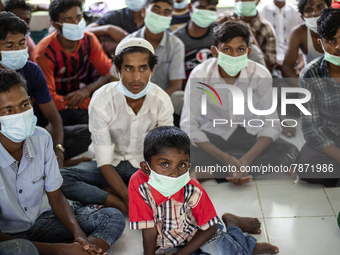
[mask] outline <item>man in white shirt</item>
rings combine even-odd
[[[249,46],[249,29],[244,24],[234,21],[227,21],[214,30],[215,43],[211,50],[214,57],[197,66],[190,75],[185,91],[185,97],[180,126],[189,136],[193,145],[191,152],[191,163],[197,168],[203,170],[215,165],[217,169],[225,169],[224,173],[219,173],[216,177],[226,179],[231,182],[238,185],[249,182],[256,173],[236,173],[242,170],[248,170],[250,166],[267,165],[289,165],[296,159],[298,151],[295,146],[279,138],[281,127],[276,110],[262,116],[252,113],[258,110],[267,110],[272,108],[272,80],[271,75],[265,67],[252,61],[247,58],[251,50]],[[241,99],[240,94],[244,95],[245,102],[240,104]],[[219,98],[214,100],[206,96],[209,92],[213,98]],[[252,96],[248,100],[248,94],[252,91]],[[233,99],[233,94],[239,97]],[[244,113],[239,113],[242,107]],[[250,110],[251,103],[254,109]],[[222,163],[222,166],[216,166]]]
[[[86,162],[71,168],[60,169],[64,179],[62,190],[67,198],[78,201],[84,204],[96,203],[118,208],[123,212],[128,212],[128,182],[132,174],[139,169],[139,164],[143,159],[143,143],[145,135],[152,129],[158,126],[173,125],[173,108],[170,98],[167,93],[155,84],[150,82],[157,60],[152,45],[143,38],[131,38],[123,41],[116,48],[114,63],[120,78],[119,82],[110,83],[104,86],[93,95],[89,108],[89,129],[91,133],[92,143],[90,147],[95,154],[96,161]]]
[[[268,3],[259,5],[257,8],[261,16],[267,20],[273,25],[276,35],[276,57],[277,63],[280,67],[284,59],[285,53],[288,48],[289,39],[292,29],[297,25],[303,22],[301,16],[298,12],[296,8],[292,5],[284,0],[282,1],[276,0],[272,0],[274,1]]]

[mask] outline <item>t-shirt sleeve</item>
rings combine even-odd
[[[101,26],[104,25],[117,25],[118,21],[117,13],[116,11],[112,11],[108,13],[104,16],[96,21],[94,22],[97,24]]]
[[[112,63],[103,50],[101,45],[99,41],[95,35],[91,33],[91,45],[90,60],[92,64],[96,69],[100,75],[110,74],[110,70],[112,66]]]
[[[45,77],[40,67],[36,64],[31,62],[27,62],[26,66],[19,72],[23,75],[27,82],[27,86],[29,94],[38,104],[44,104],[49,102],[53,99],[52,98],[49,91]]]
[[[194,217],[200,229],[205,230],[206,230],[210,227],[218,223],[218,218],[214,207],[208,195],[201,185],[199,184],[197,180],[192,179],[189,183],[190,184],[194,184],[194,193],[191,200],[190,201],[189,206],[190,206]]]
[[[140,229],[151,228],[155,227],[153,212],[151,208],[147,203],[148,197],[146,190],[146,177],[140,170],[133,174],[130,180],[128,188],[129,202],[129,213],[130,229]]]

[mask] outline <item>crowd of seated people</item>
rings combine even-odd
[[[123,213],[130,215],[130,228],[142,229],[144,254],[175,252],[189,254],[210,249],[208,244],[230,250],[230,254],[247,254],[278,253],[278,248],[268,243],[258,243],[252,238],[245,238],[242,232],[260,233],[259,226],[252,221],[230,214],[223,215],[223,223],[235,234],[224,233],[211,201],[199,183],[188,174],[203,182],[204,177],[189,171],[190,161],[192,169],[203,169],[213,165],[228,169],[212,176],[219,182],[229,182],[236,185],[246,185],[260,174],[244,171],[252,166],[266,165],[285,167],[292,176],[290,166],[295,163],[317,166],[332,165],[333,172],[310,173],[302,170],[299,175],[304,181],[334,187],[340,186],[340,126],[339,122],[340,76],[340,7],[338,2],[327,0],[299,0],[296,7],[284,1],[273,0],[269,5],[258,5],[260,1],[236,0],[234,9],[217,13],[219,0],[126,0],[126,8],[111,11],[87,26],[83,14],[84,0],[52,0],[47,8],[54,31],[35,45],[29,34],[31,15],[34,8],[24,0],[6,0],[0,7],[0,185],[6,192],[0,193],[0,253],[35,254],[105,254],[124,231],[125,223]],[[301,124],[305,143],[300,152],[294,143],[279,138],[286,126],[276,107],[284,87],[289,90],[296,87],[309,92],[311,98],[297,98]],[[166,213],[168,227],[162,225],[160,212],[178,206],[185,208]],[[277,87],[272,79],[278,74],[290,80]],[[189,226],[175,228],[171,222],[186,221]],[[199,208],[205,204],[213,209],[205,215]],[[202,196],[202,203],[197,201],[197,196]],[[92,157],[81,156],[84,151]],[[200,204],[196,209],[191,203]]]

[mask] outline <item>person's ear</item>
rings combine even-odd
[[[217,58],[218,57],[218,53],[216,47],[215,46],[211,46],[211,52],[213,56],[213,57]]]
[[[301,13],[300,15],[303,21],[305,21],[304,17]]]
[[[145,5],[144,7],[142,7],[141,11],[141,15],[145,20],[146,10]]]
[[[120,78],[120,73],[117,67],[115,65],[115,70],[118,77],[119,80]]]
[[[188,2],[187,7],[188,8],[190,13],[193,12],[192,6],[190,2],[189,4]]]
[[[150,170],[148,164],[147,165],[146,161],[142,161],[141,163],[140,161],[140,166],[142,170],[145,175],[149,176],[151,171]]]
[[[252,49],[251,47],[248,47],[248,51],[247,56],[248,58],[251,53]]]
[[[322,41],[321,40],[323,39],[317,39],[318,44],[322,46]]]
[[[52,25],[58,32],[62,33],[62,27],[56,23],[57,22],[52,21]]]

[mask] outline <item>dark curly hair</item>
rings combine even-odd
[[[226,43],[230,42],[233,38],[241,36],[248,46],[249,44],[250,36],[250,32],[247,26],[242,23],[238,21],[232,20],[229,21],[227,21],[220,25],[214,28],[214,44],[217,48],[219,42],[220,43]]]
[[[3,9],[3,11],[7,11],[10,12],[14,9],[21,9],[25,10],[32,11],[32,7],[24,0],[9,0],[5,2]]]
[[[146,135],[144,142],[144,158],[150,165],[151,158],[156,155],[169,148],[176,148],[179,152],[183,152],[188,155],[190,155],[190,140],[187,134],[179,128],[172,126],[161,126],[153,129]]]
[[[6,92],[10,90],[11,88],[15,86],[19,86],[25,88],[25,89],[27,93],[26,83],[25,79],[19,73],[14,70],[1,68],[0,71],[0,93]]]
[[[338,31],[340,27],[340,9],[328,8],[323,10],[322,11],[320,17],[317,21],[317,29],[318,33],[321,37],[326,39],[330,39],[334,37]]]
[[[51,18],[52,21],[57,22],[59,19],[59,14],[67,11],[73,7],[79,7],[82,11],[82,1],[80,0],[52,0],[49,6],[49,14]]]
[[[2,11],[4,12],[0,12],[0,40],[5,40],[6,37],[9,32],[14,33],[21,33],[25,35],[27,34],[29,29],[27,24],[21,19],[14,14],[10,12]]]

